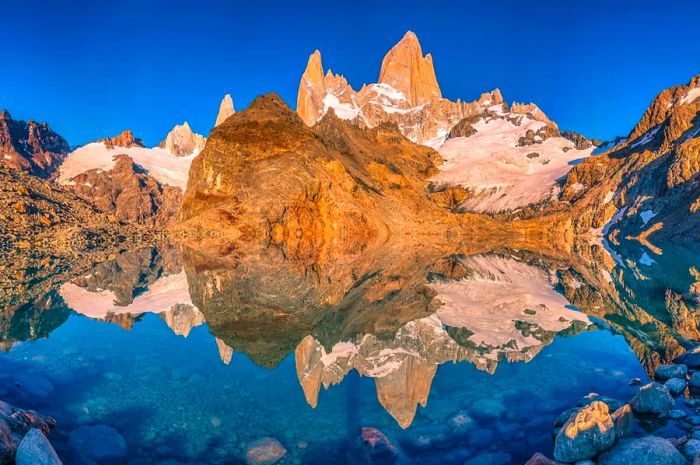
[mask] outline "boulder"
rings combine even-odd
[[[506,409],[501,400],[497,399],[480,399],[472,403],[470,408],[471,414],[474,418],[480,421],[484,421],[495,420],[505,413]]]
[[[682,450],[685,455],[689,460],[693,460],[700,452],[700,440],[691,438],[684,444]]]
[[[691,388],[693,388],[700,389],[700,371],[696,371],[698,372],[695,372],[691,375],[689,383]]]
[[[62,462],[46,437],[39,429],[34,428],[27,433],[21,441],[16,453],[15,461],[16,465],[62,465]]]
[[[646,436],[646,437],[630,439],[623,439],[619,441],[611,448],[600,455],[597,462],[598,465],[688,465],[682,454],[666,439],[653,436]]]
[[[631,408],[629,404],[625,404],[611,414],[611,416],[614,426],[616,439],[627,436],[632,432],[633,426],[633,416]]]
[[[246,450],[245,457],[246,463],[249,465],[271,465],[278,462],[286,455],[287,451],[283,445],[277,440],[271,437],[264,437],[249,444]]]
[[[554,456],[557,461],[570,463],[595,457],[601,452],[612,446],[616,438],[615,428],[606,403],[598,401],[594,401],[582,408],[566,422],[557,435],[555,441]]]
[[[90,426],[81,426],[72,431],[69,435],[68,441],[71,448],[80,456],[99,462],[119,459],[127,456],[127,447],[124,439],[121,435],[115,428],[105,425],[92,425]]]
[[[656,382],[652,382],[640,388],[640,391],[634,396],[630,402],[632,409],[635,413],[650,415],[662,415],[667,414],[669,410],[673,407],[674,403],[673,399],[667,387]]]
[[[692,369],[696,369],[700,368],[700,345],[692,350],[680,356],[673,360],[674,363],[686,365],[687,367]]]
[[[668,388],[670,392],[673,396],[678,396],[684,392],[687,386],[687,383],[685,379],[677,378],[670,378],[663,384]]]
[[[656,369],[655,374],[655,380],[663,381],[674,378],[678,378],[685,379],[687,375],[688,371],[688,366],[680,364],[677,365],[674,364],[670,365],[661,365]]]
[[[601,395],[597,393],[589,393],[580,400],[577,405],[580,407],[586,406],[595,401],[599,401],[604,403],[608,405],[609,411],[613,411],[617,410],[625,404],[620,400]]]

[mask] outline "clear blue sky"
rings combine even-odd
[[[565,1],[491,0],[487,2],[443,0],[389,2],[279,1],[272,2],[129,0],[110,1],[5,0],[0,11],[0,29],[4,35],[0,55],[0,104],[18,118],[46,121],[75,145],[131,128],[149,144],[156,144],[174,124],[187,120],[196,131],[206,135],[213,123],[222,95],[231,92],[237,110],[247,106],[256,95],[276,91],[294,108],[299,79],[311,51],[321,49],[324,65],[346,76],[354,87],[377,80],[383,54],[410,29],[417,33],[425,51],[433,54],[438,81],[446,98],[471,100],[498,86],[508,101],[534,101],[563,128],[576,130],[592,137],[607,138],[628,132],[657,91],[677,83],[685,83],[700,70],[700,51],[697,22],[700,17],[699,1]]]

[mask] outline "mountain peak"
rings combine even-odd
[[[411,105],[416,106],[432,100],[441,98],[441,93],[434,70],[432,58],[430,54],[423,56],[421,46],[416,35],[409,30],[403,37],[386,55],[383,60],[378,82],[390,85],[404,94]]]
[[[206,142],[206,138],[193,132],[186,120],[182,125],[175,125],[172,130],[168,133],[166,137],[158,146],[165,149],[176,156],[188,156],[197,153],[203,149]]]
[[[103,142],[106,147],[111,149],[115,147],[121,147],[125,148],[134,147],[143,147],[145,146],[143,142],[140,138],[136,138],[133,134],[132,130],[126,129],[116,136],[111,138],[109,137],[100,140],[98,141]]]
[[[319,50],[315,50],[309,57],[305,70],[301,78],[297,98],[297,112],[307,126],[312,126],[317,120],[323,105],[321,100],[325,92],[325,85],[321,54]],[[329,69],[328,80],[333,77],[332,73]]]
[[[235,113],[235,111],[232,98],[230,94],[226,94],[223,98],[221,102],[218,114],[215,123],[215,127],[220,125],[222,123],[229,117]],[[184,125],[187,125],[186,121]]]

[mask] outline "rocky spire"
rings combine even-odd
[[[174,155],[179,156],[188,156],[197,153],[203,149],[206,142],[206,138],[193,132],[186,120],[182,125],[175,125],[173,129],[169,132],[165,139],[158,146],[164,148]]]
[[[321,55],[319,50],[315,50],[308,59],[307,65],[300,82],[297,99],[297,112],[301,118],[307,125],[312,126],[316,122],[323,107],[322,100],[325,93],[325,86]]]
[[[231,95],[227,93],[223,98],[221,102],[218,114],[216,120],[215,127],[220,125],[222,123],[229,117],[235,113],[235,111]]]
[[[433,66],[432,57],[429,53],[423,57],[421,47],[417,37],[413,32],[408,31],[400,41],[386,55],[383,60],[378,82],[390,85],[404,94],[412,107],[441,97],[441,92],[438,84]]]

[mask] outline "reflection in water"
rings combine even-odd
[[[448,464],[443,452],[421,450],[412,445],[411,433],[435,424],[448,425],[454,415],[472,416],[480,424],[479,433],[455,437],[451,448],[469,455],[504,447],[524,432],[530,439],[506,446],[512,457],[525,458],[537,449],[548,449],[548,431],[558,412],[589,390],[626,393],[628,379],[641,373],[607,331],[587,331],[598,327],[622,334],[648,374],[700,339],[695,311],[700,285],[693,252],[670,247],[641,261],[639,244],[627,243],[617,247],[618,260],[602,247],[578,243],[575,254],[540,256],[520,250],[502,248],[462,251],[443,249],[390,250],[373,257],[363,257],[340,265],[336,262],[300,264],[273,250],[251,256],[231,251],[214,257],[186,247],[167,245],[126,253],[32,302],[4,310],[0,322],[3,348],[8,352],[1,364],[13,364],[25,359],[40,360],[30,371],[45,370],[58,380],[67,369],[99,371],[114,382],[144,371],[143,389],[157,393],[183,378],[171,373],[164,386],[156,386],[148,373],[177,364],[197,392],[216,398],[196,380],[207,376],[210,386],[237,386],[237,395],[256,408],[272,392],[283,398],[290,380],[298,384],[307,410],[290,400],[290,411],[270,413],[252,423],[246,433],[234,419],[229,431],[245,436],[226,448],[209,444],[223,419],[216,418],[186,445],[200,452],[219,449],[218,460],[241,456],[244,441],[290,429],[301,444],[289,455],[314,464],[314,455],[330,448],[352,449],[354,433],[369,420],[388,431],[398,426],[406,455],[436,453]],[[90,397],[78,400],[68,396],[48,409],[67,425],[93,421],[103,407],[82,414],[93,418],[81,420],[69,402],[94,405]],[[70,365],[105,351],[138,351],[118,368],[91,364],[89,369]],[[70,361],[53,358],[65,335],[76,333],[90,351]],[[335,425],[344,410],[338,403],[343,394],[363,416],[333,433],[319,431],[327,421]],[[150,314],[156,314],[176,335],[186,338],[192,358],[184,357],[177,341],[163,337]],[[127,439],[134,454],[149,447],[149,433],[134,430]],[[116,324],[134,335],[128,338],[99,330],[84,318]],[[370,379],[376,403],[393,418],[393,427],[365,402]],[[204,362],[208,354],[218,352],[221,368],[229,364],[238,371],[223,372]],[[240,376],[270,380],[263,391],[251,387]],[[197,415],[222,415],[214,398]],[[275,369],[264,375],[234,353],[240,353],[260,367]],[[17,342],[46,338],[45,344],[25,345]],[[350,393],[360,378],[363,397]],[[192,417],[184,428],[191,429],[199,422]],[[599,351],[613,345],[616,355]],[[189,393],[187,382],[176,395]],[[98,396],[98,385],[85,396]],[[550,371],[565,365],[568,373]],[[134,341],[152,338],[147,346]]]

